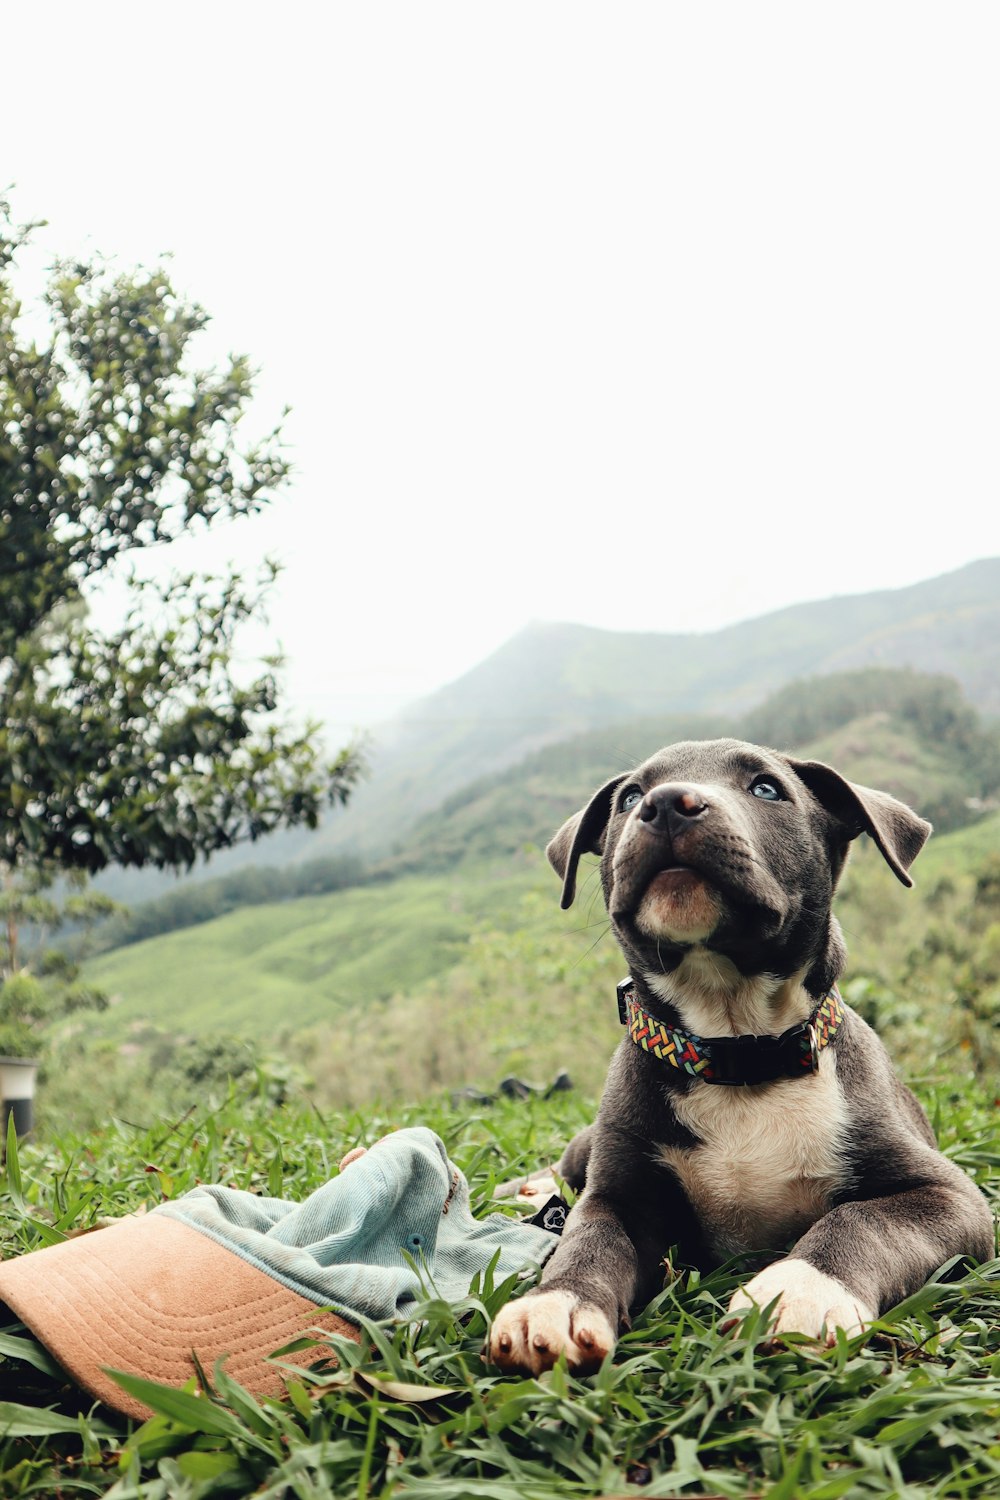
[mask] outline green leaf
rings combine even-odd
[[[938,1423],[955,1416],[964,1415],[970,1416],[979,1411],[995,1411],[997,1404],[997,1395],[988,1395],[979,1400],[966,1399],[943,1403],[921,1414],[908,1416],[886,1424],[873,1436],[876,1442],[893,1446],[911,1438],[924,1436],[932,1423]]]
[[[213,1375],[218,1395],[242,1420],[245,1425],[259,1436],[265,1438],[273,1434],[273,1423],[252,1395],[229,1375],[219,1363]]]
[[[192,1431],[234,1439],[247,1440],[251,1435],[233,1414],[204,1397],[159,1384],[126,1372],[106,1367],[105,1372],[126,1392],[141,1401],[153,1411]]]
[[[800,1448],[795,1454],[791,1462],[784,1470],[779,1480],[772,1486],[764,1491],[764,1500],[794,1500],[803,1493],[799,1486],[799,1479],[806,1453],[806,1448]]]
[[[277,1199],[281,1197],[284,1177],[284,1166],[280,1143],[268,1164],[268,1191],[270,1196]]]
[[[209,1480],[214,1479],[225,1473],[239,1469],[240,1465],[237,1457],[231,1453],[217,1452],[202,1452],[193,1450],[185,1453],[178,1454],[175,1459],[177,1467],[184,1476],[196,1480]]]
[[[300,1416],[307,1420],[313,1416],[313,1406],[304,1386],[298,1381],[289,1379],[285,1382],[289,1400]]]
[[[45,1408],[33,1408],[10,1402],[0,1402],[0,1437],[37,1437],[58,1434],[78,1434],[80,1429],[79,1419]],[[99,1420],[92,1418],[88,1420],[91,1431],[102,1437],[113,1438],[118,1436],[115,1430]]]
[[[0,1333],[0,1354],[8,1358],[20,1359],[47,1375],[57,1378],[64,1376],[62,1370],[52,1359],[44,1348],[32,1339]]]

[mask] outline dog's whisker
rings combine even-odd
[[[603,930],[573,964],[572,967],[577,968],[590,956],[601,941],[607,936],[610,929],[610,924],[607,924]]]

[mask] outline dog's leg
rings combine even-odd
[[[636,1154],[623,1161],[619,1142],[617,1164],[612,1153],[595,1150],[591,1160],[591,1182],[569,1216],[560,1244],[545,1266],[540,1287],[503,1306],[494,1323],[489,1344],[490,1357],[502,1370],[537,1374],[551,1367],[563,1353],[570,1369],[579,1375],[595,1370],[613,1348],[631,1307],[648,1301],[662,1285],[663,1258],[672,1245],[690,1238],[691,1212],[676,1180]]]
[[[614,1346],[639,1282],[639,1255],[612,1202],[591,1191],[580,1200],[569,1217],[562,1241],[546,1266],[541,1287],[503,1307],[493,1325],[489,1355],[502,1370],[537,1374],[551,1367],[563,1353],[571,1370],[584,1374],[596,1369]]]
[[[593,1148],[594,1134],[597,1128],[595,1124],[591,1124],[576,1134],[563,1152],[557,1167],[558,1174],[578,1195],[582,1192],[586,1183],[589,1160]]]
[[[735,1293],[729,1305],[730,1315],[774,1303],[770,1318],[775,1334],[795,1332],[833,1344],[838,1327],[852,1335],[919,1288],[939,1266],[956,1254],[970,1254],[982,1260],[991,1258],[995,1239],[988,1205],[969,1178],[944,1157],[928,1152],[926,1181],[885,1197],[843,1203],[830,1211],[797,1242],[786,1260],[773,1263]]]

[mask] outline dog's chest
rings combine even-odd
[[[831,1194],[843,1183],[846,1171],[842,1146],[847,1114],[832,1052],[826,1052],[815,1075],[747,1089],[700,1085],[673,1100],[676,1117],[700,1142],[694,1149],[660,1146],[658,1159],[677,1176],[698,1218],[709,1247],[721,1258],[749,1251],[779,1248],[829,1210]]]

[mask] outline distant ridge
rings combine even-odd
[[[503,770],[543,746],[616,721],[668,713],[740,714],[794,678],[867,666],[906,666],[955,676],[974,705],[984,714],[1000,716],[1000,558],[991,558],[904,588],[830,598],[784,608],[711,633],[667,634],[614,631],[566,623],[529,625],[469,672],[415,704],[382,731],[373,757],[372,776],[347,809],[309,842],[309,852],[347,845],[368,856],[390,850],[426,811],[487,772]]]

